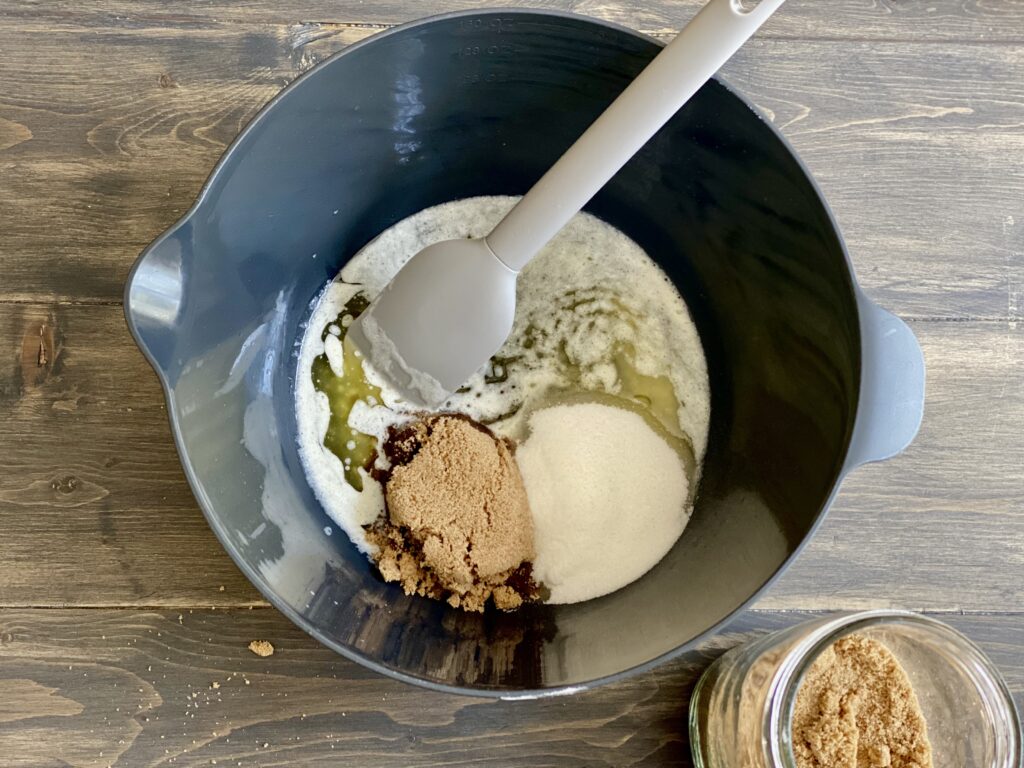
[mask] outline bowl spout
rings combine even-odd
[[[128,326],[140,347],[158,371],[166,374],[171,367],[175,343],[176,331],[183,315],[183,305],[186,257],[191,251],[191,225],[186,222],[175,227],[162,235],[141,254],[126,283],[124,301],[125,313]]]

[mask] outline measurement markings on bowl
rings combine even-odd
[[[515,19],[508,17],[474,17],[459,20],[459,27],[460,31],[491,31],[501,33],[510,31],[515,24]]]
[[[474,69],[461,75],[462,85],[470,85],[482,83],[501,83],[510,81],[510,77],[505,65],[515,57],[523,49],[511,43],[495,43],[489,38],[478,43],[471,42],[458,47],[454,53],[457,59]],[[512,24],[511,20],[495,19],[466,19],[460,28],[474,32],[500,33],[509,29]]]
[[[458,52],[459,58],[467,58],[481,56],[510,57],[516,54],[516,48],[511,44],[492,44],[490,45],[469,45],[461,47]]]

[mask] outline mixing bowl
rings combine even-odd
[[[382,673],[437,688],[510,697],[567,692],[641,670],[691,648],[755,598],[788,564],[818,524],[847,471],[902,450],[918,429],[924,393],[920,348],[906,325],[867,300],[857,286],[837,228],[808,172],[768,122],[724,83],[712,80],[593,201],[588,210],[631,236],[660,264],[689,303],[704,343],[712,387],[711,433],[702,484],[692,520],[673,550],[645,577],[616,593],[579,605],[529,607],[513,614],[469,615],[387,585],[325,515],[305,480],[296,450],[293,393],[298,340],[316,295],[352,254],[388,226],[428,206],[468,196],[523,193],[660,49],[657,43],[627,29],[571,15],[501,10],[434,17],[377,35],[320,64],[281,93],[253,120],[222,158],[192,210],[143,252],[125,287],[128,325],[165,387],[172,430],[190,484],[212,527],[240,568],[275,606],[325,645]]]

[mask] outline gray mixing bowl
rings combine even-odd
[[[293,407],[296,345],[313,298],[353,253],[384,229],[424,207],[467,196],[523,193],[660,49],[657,43],[623,28],[570,15],[502,10],[444,16],[397,28],[350,47],[300,78],[267,106],[226,152],[191,211],[143,252],[126,285],[127,324],[165,387],[172,429],[188,479],[212,527],[236,563],[271,602],[306,631],[340,653],[387,675],[447,690],[513,697],[565,692],[621,677],[686,651],[753,600],[788,564],[816,527],[848,470],[902,450],[918,429],[923,395],[923,365],[918,345],[905,324],[870,303],[858,289],[837,228],[809,174],[769,123],[722,82],[711,81],[587,208],[638,241],[674,281],[692,309],[704,342],[712,383],[712,424],[705,473],[693,519],[677,545],[654,570],[621,591],[581,605],[530,607],[513,614],[468,615],[385,584],[345,537],[335,532],[308,486],[297,456]]]

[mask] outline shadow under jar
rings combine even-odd
[[[690,709],[690,736],[696,768],[796,768],[791,727],[796,698],[806,674],[821,653],[843,637],[855,634],[884,643],[906,671],[927,723],[934,765],[967,768],[1018,768],[1021,761],[1021,729],[1013,700],[1001,676],[979,648],[961,634],[939,621],[907,612],[871,611],[813,620],[754,640],[726,653],[706,671],[694,692]]]

